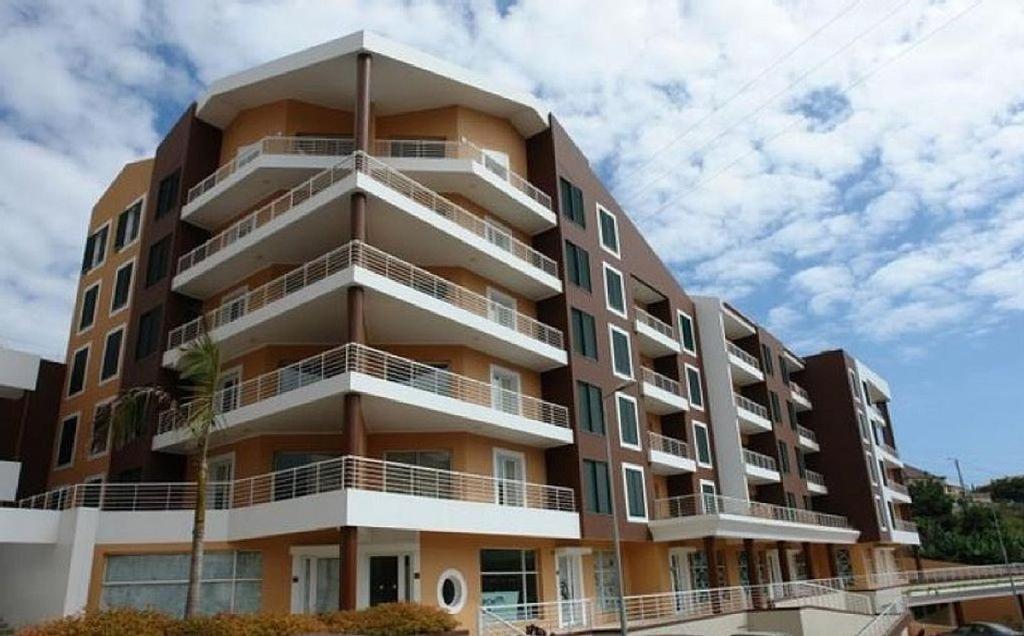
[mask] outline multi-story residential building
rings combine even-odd
[[[49,485],[61,489],[24,501],[18,542],[0,543],[0,586],[11,564],[67,573],[48,605],[16,593],[0,601],[7,619],[107,605],[154,603],[173,612],[182,604],[194,487],[193,445],[184,429],[190,407],[173,370],[183,347],[206,331],[221,350],[220,419],[211,439],[207,571],[216,571],[205,610],[312,612],[410,599],[447,608],[465,627],[475,627],[480,607],[559,602],[557,622],[565,628],[586,623],[582,599],[593,599],[597,614],[615,614],[617,590],[636,595],[860,574],[895,564],[850,557],[864,539],[873,548],[913,542],[909,533],[864,517],[848,488],[865,490],[876,458],[888,472],[875,491],[900,520],[897,463],[885,404],[877,439],[865,440],[863,475],[843,472],[851,446],[839,433],[845,405],[859,442],[854,401],[842,403],[825,354],[803,360],[734,308],[714,298],[691,298],[638,232],[561,126],[530,96],[508,92],[464,70],[371,34],[356,33],[217,81],[174,125],[151,160],[128,165],[94,209],[68,356],[69,378]],[[150,426],[112,446],[101,408],[121,390],[158,384],[178,393],[180,404],[151,416]],[[28,535],[63,547],[30,567],[22,550]],[[875,392],[859,401],[864,410],[890,395],[879,379],[849,360]],[[615,535],[623,553],[621,586],[615,560]]]

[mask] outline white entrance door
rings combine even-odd
[[[208,469],[209,499],[208,506],[217,509],[225,509],[230,507],[231,495],[231,485],[234,475],[234,454],[227,454],[208,459]]]
[[[520,414],[520,409],[519,393],[520,389],[520,378],[518,373],[496,366],[491,366],[492,403],[493,407],[507,413]]]
[[[496,502],[501,505],[520,506],[525,505],[525,457],[520,453],[495,448],[494,455],[494,471],[496,495]]]
[[[582,573],[582,560],[580,554],[560,553],[557,556],[557,580],[559,599],[559,626],[563,627],[582,626],[585,622],[585,615],[583,598]]]
[[[318,614],[337,610],[339,606],[339,575],[340,559],[336,557],[327,557],[311,555],[297,556],[293,575],[297,580],[297,598],[293,598],[293,612],[307,614]]]
[[[669,551],[669,563],[670,575],[674,597],[674,608],[677,613],[686,613],[693,604],[693,599],[690,593],[692,586],[690,578],[689,558],[688,551],[676,548]]]

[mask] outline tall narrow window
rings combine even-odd
[[[779,463],[782,473],[787,474],[790,472],[790,465],[788,449],[787,445],[782,440],[778,440],[778,447]]]
[[[92,429],[90,444],[90,456],[100,455],[108,450],[110,434],[110,421],[111,407],[109,403],[99,405],[94,409]]]
[[[620,255],[619,235],[616,217],[610,212],[598,204],[597,209],[599,224],[600,239],[602,247],[607,251],[617,257],[621,256]]]
[[[609,310],[623,317],[627,316],[624,284],[622,274],[618,271],[606,263],[603,264],[605,293],[606,297],[606,305]]]
[[[693,427],[697,463],[704,467],[712,467],[712,456],[708,428],[706,424],[702,423],[694,422]]]
[[[171,238],[169,234],[153,245],[149,249],[146,271],[146,286],[149,287],[163,279],[167,273],[168,269],[168,263],[170,256],[170,242]]]
[[[572,323],[572,332],[574,348],[575,352],[586,357],[597,360],[598,356],[597,351],[596,328],[593,316],[573,307],[571,311]]]
[[[68,396],[72,396],[81,392],[84,388],[89,352],[89,347],[87,346],[74,353],[68,387]]]
[[[576,286],[589,292],[592,288],[591,281],[589,255],[587,251],[577,246],[569,241],[565,241],[565,258],[567,275],[570,282]]]
[[[782,419],[780,403],[777,393],[773,391],[769,391],[769,399],[770,413],[772,421],[776,423],[781,423]]]
[[[604,435],[605,429],[601,391],[598,387],[583,381],[577,381],[577,408],[579,416],[579,425],[582,430],[592,433]]]
[[[159,332],[162,309],[162,305],[140,315],[138,334],[136,344],[135,359],[140,360],[154,352],[156,350],[159,340]]]
[[[89,328],[94,324],[100,286],[100,282],[96,284],[88,288],[83,295],[81,306],[78,330],[83,331]]]
[[[622,329],[613,325],[609,325],[610,341],[613,361],[613,373],[617,376],[624,379],[633,379],[631,347],[628,333]]]
[[[611,514],[609,473],[607,463],[599,461],[583,459],[585,507],[587,512],[598,514]]]
[[[586,227],[585,212],[584,208],[582,191],[566,179],[560,177],[560,186],[561,204],[564,217],[565,216],[578,225],[584,228]]]
[[[130,295],[132,278],[134,267],[134,262],[129,262],[118,269],[115,278],[115,285],[111,303],[111,313],[118,311],[126,306]]]
[[[106,250],[109,232],[109,224],[107,224],[88,237],[86,242],[82,264],[81,273],[84,274],[99,265],[105,260]]]
[[[692,355],[696,355],[695,338],[692,317],[681,311],[678,314],[678,318],[680,339],[684,350]]]
[[[700,371],[696,368],[689,365],[685,365],[690,406],[699,410],[703,410],[703,395],[701,377]]]
[[[798,472],[799,476],[802,478],[806,478],[806,466],[804,454],[802,450],[798,448],[794,448]]]
[[[76,437],[78,422],[78,415],[73,415],[63,420],[61,425],[55,461],[55,467],[60,468],[65,467],[71,464],[73,460]]]
[[[624,463],[622,466],[627,508],[627,520],[633,522],[646,522],[648,517],[647,510],[646,494],[644,473],[642,467]]]
[[[616,393],[616,398],[620,440],[620,444],[625,447],[632,448],[636,450],[640,450],[639,428],[637,403],[635,399],[623,393]]]
[[[142,200],[139,200],[119,215],[116,227],[115,236],[115,249],[120,250],[129,245],[138,237],[140,226],[142,206]]]
[[[101,369],[100,380],[103,381],[116,376],[119,370],[122,344],[124,330],[121,328],[107,335],[105,344],[103,361]]]
[[[158,187],[155,215],[158,219],[177,205],[178,194],[180,175],[180,169],[162,179]]]
[[[791,400],[787,400],[786,403],[789,421],[791,427],[796,431],[798,424],[798,417],[796,409],[794,404]]]
[[[766,344],[762,343],[761,347],[762,351],[762,364],[765,374],[770,375],[774,375],[773,359],[770,347]]]

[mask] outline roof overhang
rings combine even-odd
[[[41,359],[39,356],[14,350],[0,348],[0,399],[18,399],[24,391],[35,391]]]
[[[363,52],[373,54],[371,74],[371,97],[376,114],[387,115],[431,109],[458,104],[508,119],[525,138],[548,128],[548,113],[532,95],[508,90],[473,72],[370,32],[359,31],[223,78],[215,81],[198,101],[197,118],[219,128],[227,126],[240,111],[285,99],[293,99],[333,108],[350,108],[355,100],[356,78],[356,57]]]
[[[845,544],[855,544],[860,533],[857,529],[822,526],[731,514],[710,514],[651,521],[649,525],[654,541],[658,542],[693,539],[710,536],[729,539],[742,539],[747,538],[761,540]]]

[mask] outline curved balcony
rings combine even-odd
[[[654,474],[670,475],[696,472],[696,464],[690,453],[687,443],[681,440],[650,431],[649,436],[649,459],[651,463],[651,469]]]
[[[344,394],[361,393],[366,429],[371,432],[468,432],[546,448],[573,442],[567,408],[359,344],[349,343],[274,371],[252,378],[218,393],[215,402],[218,408],[215,436],[218,444],[259,433],[336,431],[340,428]],[[187,425],[193,418],[193,402],[160,413],[153,449],[171,452],[188,452],[190,441]]]
[[[641,353],[653,358],[681,352],[681,346],[676,336],[673,327],[652,315],[640,307],[634,307],[634,327],[638,337],[637,339]]]
[[[748,482],[757,485],[768,483],[776,483],[782,480],[779,472],[775,458],[744,448],[743,455]]]
[[[181,326],[170,331],[164,365],[174,367],[180,354],[179,347],[197,338],[205,329],[220,346],[222,359],[231,359],[258,343],[330,342],[344,339],[347,321],[346,290],[354,284],[367,290],[363,309],[376,341],[466,345],[526,367],[542,371],[566,364],[567,359],[561,331],[362,242],[354,240]]]
[[[172,284],[174,291],[203,299],[269,264],[304,262],[337,246],[340,237],[350,236],[350,195],[360,191],[367,195],[367,231],[380,249],[422,266],[441,265],[468,268],[495,282],[534,300],[560,293],[562,287],[556,262],[519,240],[505,230],[464,209],[381,162],[358,151],[243,218],[179,259],[177,273]]]
[[[641,367],[641,389],[647,411],[656,414],[661,415],[689,410],[688,400],[684,396],[682,385],[678,381],[658,373],[647,367]]]

